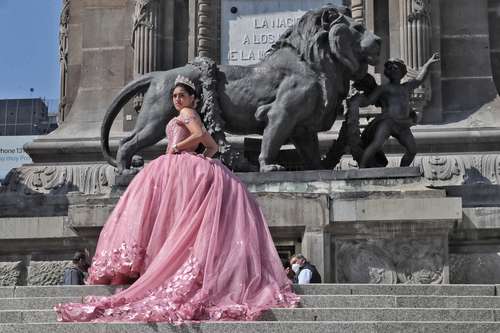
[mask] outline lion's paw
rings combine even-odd
[[[125,176],[133,175],[137,174],[140,170],[135,168],[130,168],[132,169],[126,169],[118,170],[118,175]]]
[[[260,172],[265,172],[280,171],[284,171],[285,169],[286,168],[282,166],[277,164],[268,164],[266,165],[261,165],[260,168]]]

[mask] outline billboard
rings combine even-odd
[[[36,136],[0,136],[0,180],[3,180],[9,171],[14,168],[20,166],[24,164],[32,163],[32,161],[27,153],[23,150],[23,145],[32,141],[38,137]]]

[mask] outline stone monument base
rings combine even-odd
[[[486,220],[477,225],[474,242],[468,237],[480,212],[478,207],[465,207],[473,199],[449,188],[434,188],[421,175],[420,168],[384,168],[377,169],[259,173],[245,173],[237,174],[256,197],[263,210],[279,253],[284,258],[293,253],[302,252],[318,268],[325,282],[360,283],[477,283],[478,279],[483,283],[500,283],[497,271],[499,258],[496,252],[500,242],[487,236],[500,233],[493,221],[486,231]],[[75,250],[86,247],[93,251],[99,232],[131,178],[107,175],[105,187],[103,182],[94,184],[98,190],[79,192],[68,186],[42,193],[4,188],[0,195],[0,285],[60,284],[61,273]],[[465,266],[469,272],[481,267],[483,274],[463,273]],[[102,176],[109,173],[107,169],[101,169]],[[479,193],[485,189],[475,189]]]

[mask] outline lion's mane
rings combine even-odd
[[[298,22],[286,30],[267,52],[268,57],[281,49],[286,47],[294,49],[302,60],[312,65],[314,65],[330,56],[328,41],[328,32],[333,22],[324,22],[323,17],[325,10],[335,9],[339,15],[334,21],[341,19],[342,15],[346,15],[350,16],[350,12],[347,8],[339,6],[330,6],[306,12]]]

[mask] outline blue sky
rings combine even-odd
[[[48,99],[59,99],[59,75],[58,42],[59,16],[63,0],[0,0],[0,99],[7,98],[19,98],[40,97]],[[29,92],[31,88],[35,89],[33,93]]]

